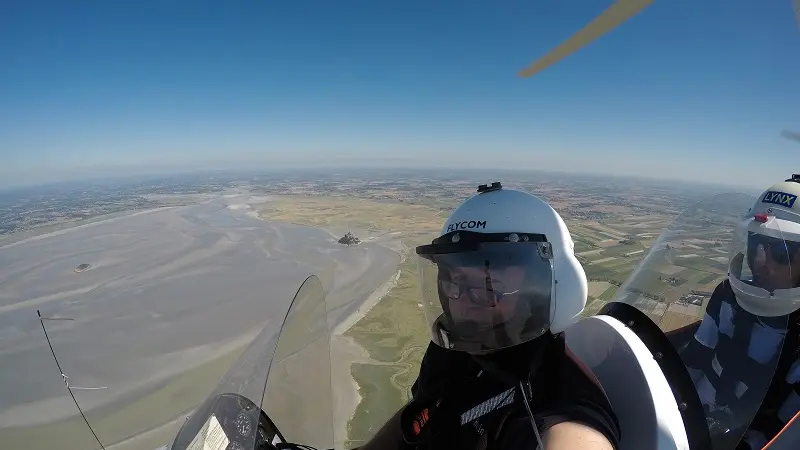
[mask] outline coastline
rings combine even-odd
[[[391,277],[374,291],[362,304],[359,308],[342,320],[332,331],[332,335],[342,335],[360,320],[390,292],[395,286],[399,278],[401,271],[398,269]]]
[[[330,318],[337,320],[331,330],[331,368],[335,431],[334,437],[338,449],[348,440],[348,424],[362,400],[359,394],[360,387],[352,377],[352,364],[374,362],[367,351],[353,339],[343,335],[363,318],[394,289],[402,272],[394,265],[398,254],[401,263],[407,258],[405,247],[398,238],[401,232],[384,232],[376,230],[352,229],[365,244],[376,245],[391,252],[380,250],[381,260],[380,270],[373,270],[377,265],[372,257],[365,259],[360,256],[361,250],[344,251],[351,256],[346,261],[358,261],[359,268],[352,273],[345,270],[343,291],[351,291],[354,295],[342,298],[353,300],[355,304],[348,305],[351,310]],[[116,448],[140,448],[144,445],[151,449],[150,443],[157,443],[166,438],[171,440],[181,420],[186,420],[183,412],[177,418],[171,418],[166,422],[110,445]],[[110,222],[133,216],[146,215],[164,210],[184,210],[184,208],[195,208],[199,205],[172,206],[139,211],[124,215],[26,237],[26,239],[9,243],[8,246],[14,247],[76,231],[84,233],[86,228],[106,226]],[[253,199],[237,195],[225,196],[224,208],[237,216],[268,222],[276,222],[260,216],[248,202]],[[150,361],[154,364],[180,355],[184,357],[194,356],[194,362],[198,365],[197,353],[201,350],[208,350],[209,343],[187,354],[179,350],[159,356]],[[368,284],[355,289],[349,289],[350,285],[359,286],[348,281],[355,272],[361,273],[361,266],[369,268],[373,276],[362,277]],[[325,232],[333,243],[345,232],[344,228],[305,225],[295,224]],[[173,380],[171,371],[161,371],[145,380],[152,383],[153,377]],[[319,246],[327,246],[326,239],[315,238]],[[395,254],[388,263],[383,257],[390,252]],[[245,231],[256,229],[245,222]],[[233,243],[239,243],[239,235],[234,235]],[[208,207],[198,212],[209,214]],[[231,350],[224,346],[218,351]],[[93,270],[102,266],[93,264]],[[90,276],[97,272],[87,271]],[[245,344],[234,339],[236,344]],[[324,247],[320,253],[325,256]],[[70,272],[75,265],[69,265]],[[250,340],[238,335],[240,339]],[[290,254],[286,251],[277,253]]]
[[[330,330],[331,381],[333,414],[334,448],[344,448],[344,444],[350,439],[348,425],[362,399],[359,393],[360,387],[352,375],[352,365],[357,364],[365,364],[378,363],[371,358],[368,351],[359,344],[351,337],[345,336],[346,332],[362,319],[384,298],[388,295],[397,284],[401,274],[400,266],[407,257],[405,253],[406,248],[399,240],[395,241],[390,238],[397,238],[402,233],[355,227],[328,226],[312,225],[288,221],[279,222],[314,228],[327,234],[333,242],[337,242],[347,231],[352,232],[361,240],[360,244],[376,244],[397,254],[400,258],[397,268],[391,276],[376,289],[359,305],[357,309],[346,315]],[[249,205],[247,215],[267,222],[272,221],[267,214],[261,214],[260,208],[270,201]]]
[[[337,422],[334,426],[334,448],[341,448],[348,439],[348,424],[362,399],[359,393],[359,386],[352,375],[352,364],[373,362],[367,351],[352,338],[343,334],[368,314],[370,310],[382,300],[395,286],[400,276],[399,268],[391,278],[384,283],[366,299],[358,309],[346,317],[332,330],[330,342],[331,360],[331,375],[334,380],[335,387],[333,391],[333,416]]]
[[[360,386],[352,376],[352,366],[356,364],[365,364],[378,363],[371,358],[368,351],[345,333],[368,314],[396,286],[401,274],[399,264],[397,270],[359,305],[357,309],[343,317],[330,332],[330,347],[331,365],[334,444],[334,448],[343,448],[349,437],[348,425],[362,399],[359,393]],[[360,237],[362,244],[373,243],[390,250],[400,256],[400,265],[406,259],[405,246],[398,242],[381,242],[383,237],[395,237],[401,233],[365,229],[324,226],[310,226],[329,235],[332,242],[336,242],[345,232],[350,231]],[[111,446],[120,450],[155,444],[168,435],[170,438],[185,417],[179,418],[116,443]],[[227,208],[255,219],[270,222],[269,218],[259,214],[258,207],[270,201],[252,202],[253,198],[248,198],[243,202],[235,194],[228,198]],[[307,224],[288,222],[289,224],[309,227]]]

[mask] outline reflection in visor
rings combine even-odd
[[[549,327],[553,274],[548,243],[484,243],[457,251],[448,246],[446,253],[437,253],[435,246],[430,254],[420,255],[424,313],[434,331],[434,342],[443,346],[470,352],[489,351],[520,344],[543,334]],[[440,337],[441,330],[447,334],[446,340]]]
[[[757,250],[768,251],[772,261],[781,265],[787,265],[794,262],[797,257],[798,249],[800,249],[800,244],[795,242],[785,241],[783,239],[775,238],[758,234],[752,232],[748,232],[748,253],[755,254]]]
[[[485,263],[485,276],[482,280],[467,278],[460,276],[458,269],[453,270],[439,265],[438,285],[442,295],[451,300],[457,300],[466,294],[466,299],[475,305],[484,307],[491,306],[496,306],[501,299],[509,295],[518,293],[521,279],[516,283],[516,288],[512,291],[507,290],[505,283],[499,279],[493,278],[488,259]]]
[[[520,289],[526,281],[526,267],[519,265],[506,265],[495,268],[487,258],[483,267],[472,265],[463,265],[439,264],[438,280],[440,299],[456,325],[464,330],[476,331],[475,328],[485,328],[507,322],[515,316],[519,299]],[[451,254],[443,259],[454,259]],[[470,262],[462,259],[462,263]],[[531,289],[523,289],[527,292]]]
[[[787,289],[800,286],[800,270],[796,267],[800,244],[793,242],[756,233],[748,232],[746,252],[747,252],[747,264],[750,270],[750,280],[739,278],[752,285],[771,291],[778,289]],[[743,273],[745,277],[749,274]]]

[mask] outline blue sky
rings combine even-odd
[[[176,169],[348,164],[521,167],[619,174],[651,174],[658,177],[766,185],[800,171],[800,145],[779,137],[781,128],[800,128],[800,35],[789,0],[682,0],[658,2],[610,34],[531,79],[518,78],[516,73],[602,12],[612,0],[552,0],[254,1],[67,1],[12,0],[0,4],[0,186],[114,173]]]

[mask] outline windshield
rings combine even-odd
[[[267,325],[230,369],[213,392],[192,414],[178,433],[172,445],[171,450],[248,450],[264,448],[267,442],[294,442],[321,448],[333,448],[333,434],[329,344],[326,307],[322,285],[318,278],[313,275],[307,278],[297,292],[283,321],[276,320]]]
[[[735,294],[728,279],[729,268],[741,267],[741,259],[757,265],[765,250],[753,236],[753,228],[762,225],[748,212],[757,199],[741,194],[721,194],[695,204],[675,219],[651,246],[646,256],[619,290],[615,301],[607,305],[602,313],[614,316],[630,326],[650,349],[663,371],[680,406],[690,443],[717,450],[735,448],[761,405],[776,368],[789,316],[766,317],[757,315],[742,307],[741,294]],[[738,270],[735,278],[754,286],[758,285],[750,271]],[[780,253],[781,246],[773,245],[768,251]],[[751,237],[747,246],[748,226]],[[780,231],[773,237],[780,241]],[[782,259],[771,254],[774,261]],[[746,244],[741,244],[742,233]]]

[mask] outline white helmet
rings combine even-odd
[[[789,314],[800,308],[800,200],[800,175],[794,175],[791,179],[775,184],[762,194],[754,205],[737,226],[732,244],[729,268],[729,281],[739,304],[746,310],[756,315],[769,317]]]
[[[586,304],[588,285],[584,270],[574,255],[574,244],[565,223],[556,211],[540,198],[524,192],[502,188],[498,181],[489,186],[481,185],[477,194],[463,202],[445,223],[439,237],[430,244],[417,247],[423,306],[433,342],[443,347],[475,354],[483,354],[530,341],[548,332],[559,333],[577,321]]]

